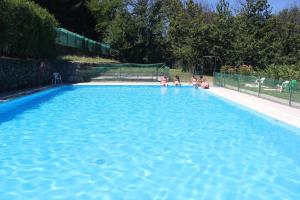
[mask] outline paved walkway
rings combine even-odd
[[[218,96],[220,96],[234,102],[247,107],[251,109],[269,116],[277,120],[282,121],[286,123],[294,126],[300,128],[300,109],[298,109],[281,104],[277,103],[264,99],[254,96],[242,93],[235,91],[229,89],[216,87],[213,87],[208,91]]]

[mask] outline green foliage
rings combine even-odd
[[[212,31],[210,26],[207,22],[209,18],[201,5],[191,0],[184,4],[177,3],[180,5],[176,7],[177,11],[175,11],[176,15],[175,16],[171,16],[168,34],[168,38],[169,42],[171,55],[175,60],[180,62],[183,67],[183,71],[193,71],[197,65],[201,65],[202,61],[202,57],[209,54],[209,47],[212,39],[209,33]]]
[[[12,56],[31,58],[35,57],[46,57],[54,55],[55,51],[55,32],[54,28],[58,25],[54,17],[48,13],[48,11],[40,7],[34,3],[30,1],[24,0],[4,0],[0,2],[0,25],[1,23],[0,36],[1,36],[0,49],[1,54]]]
[[[272,78],[278,80],[280,79],[285,80],[289,80],[293,79],[300,80],[300,71],[299,66],[293,65],[271,65],[269,66],[263,70],[260,71],[260,74],[264,76]]]
[[[90,56],[86,56],[70,55],[65,55],[63,56],[57,57],[57,60],[69,61],[71,62],[88,63],[118,63],[118,61],[112,59],[104,58],[96,56],[92,57]]]
[[[222,66],[220,70],[222,73],[234,74],[238,73],[238,68],[233,66],[227,65],[223,66]]]
[[[296,63],[300,64],[299,59],[300,61],[300,8],[298,7],[294,7],[290,9],[291,10],[286,9],[281,12],[276,16],[275,16],[277,24],[274,28],[277,32],[277,40],[279,44],[279,56],[275,59],[274,63],[283,64],[296,64]]]
[[[99,33],[99,36],[106,42],[110,44],[113,49],[118,49],[120,55],[119,56],[123,61],[130,62],[151,63],[160,62],[164,56],[164,48],[166,40],[164,36],[163,9],[163,1],[159,0],[149,1],[151,0],[123,1],[116,0],[112,1],[105,1],[90,0],[89,7],[94,14],[97,22],[96,29]]]
[[[221,71],[222,73],[235,74],[249,75],[253,75],[261,77],[265,77],[283,81],[294,79],[296,80],[300,80],[300,70],[299,66],[295,65],[275,65],[273,64],[263,69],[259,69],[259,68],[254,69],[251,65],[242,65],[238,67],[230,66],[226,65],[221,67]]]
[[[89,0],[32,0],[32,1],[45,8],[52,14],[54,15],[56,19],[60,22],[61,27],[84,36],[90,38],[94,40],[97,38],[95,28],[95,21],[90,11],[86,5]]]
[[[238,72],[243,75],[250,75],[254,73],[254,70],[252,66],[250,65],[242,65],[238,68]]]
[[[217,13],[215,14],[214,21],[212,25],[212,34],[213,42],[211,54],[220,56],[224,63],[227,64],[231,65],[235,64],[235,58],[233,55],[233,44],[235,37],[235,33],[233,28],[234,18],[230,10],[229,3],[225,0],[220,0],[218,4],[217,5]]]
[[[87,6],[93,15],[96,20],[96,27],[95,29],[99,35],[97,36],[103,40],[105,38],[106,32],[112,22],[116,16],[119,10],[128,4],[124,1],[120,0],[101,0],[103,1],[96,0],[92,0],[88,1]]]
[[[253,74],[255,73],[253,67],[250,65],[242,65],[238,67],[231,66],[227,65],[223,66],[222,66],[220,70],[222,73],[235,74],[249,75]]]
[[[215,11],[210,10],[194,0],[183,1],[179,0],[131,0],[123,1],[117,0],[107,1],[90,0],[89,6],[97,21],[97,30],[104,41],[111,43],[113,48],[120,50],[120,57],[132,62],[166,62],[172,65],[181,65],[184,71],[193,71],[200,66],[205,67],[205,61],[204,56],[219,56],[223,62],[216,63],[236,66],[249,65],[262,69],[272,64],[297,64],[300,59],[300,12],[298,7],[285,10],[276,15],[272,13],[268,0],[245,0],[239,12],[233,17],[228,0],[219,0]]]
[[[269,32],[267,24],[271,16],[270,7],[267,0],[246,0],[246,2],[243,6],[242,10],[237,16],[235,21],[236,39],[234,43],[234,47],[236,51],[238,61],[242,64],[248,64],[256,66],[266,66],[267,63],[262,62],[265,56],[265,51],[266,45],[268,45],[265,41],[268,36],[264,34]]]

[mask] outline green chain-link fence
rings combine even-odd
[[[90,52],[98,53],[105,56],[109,56],[110,54],[111,49],[109,45],[101,43],[95,41],[72,32],[62,28],[57,28],[56,31],[56,43],[62,46],[70,47]]]
[[[299,81],[295,80],[276,80],[271,78],[263,77],[259,77],[248,75],[235,74],[219,73],[214,73],[214,85],[216,86],[223,87],[254,95],[267,99],[281,103],[287,104],[291,106],[298,107],[300,108],[300,86]]]

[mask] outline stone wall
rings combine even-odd
[[[20,59],[0,58],[0,92],[4,92],[9,91],[34,87],[49,85],[52,83],[52,76],[54,72],[58,72],[62,75],[63,83],[72,83],[88,81],[91,79],[84,72],[86,68],[92,67],[87,64],[82,64],[56,60],[52,61],[42,60],[24,60]]]

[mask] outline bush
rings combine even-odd
[[[295,65],[271,65],[269,66],[263,70],[260,70],[259,73],[264,76],[269,77],[270,77],[277,80],[281,79],[284,80],[288,80],[293,79],[300,80],[300,67]]]
[[[234,74],[238,73],[238,68],[233,66],[229,66],[225,65],[226,66],[222,66],[220,70],[221,72],[225,73]]]
[[[30,1],[26,0],[0,0],[0,38],[0,53],[4,55],[16,57],[35,58],[43,58],[55,55],[55,39],[56,35],[55,28],[58,24],[54,17],[45,9]]]
[[[253,75],[259,77],[265,77],[272,78],[278,80],[289,80],[293,79],[300,80],[300,67],[296,65],[271,65],[267,67],[264,69],[256,69],[254,70],[252,66],[247,65],[243,65],[239,67],[238,68],[230,66],[222,66],[220,71],[223,73],[227,73],[232,74],[238,73],[244,75]]]
[[[253,74],[254,70],[252,66],[250,65],[242,65],[238,68],[240,69],[238,70],[240,74],[245,75],[249,75]]]

